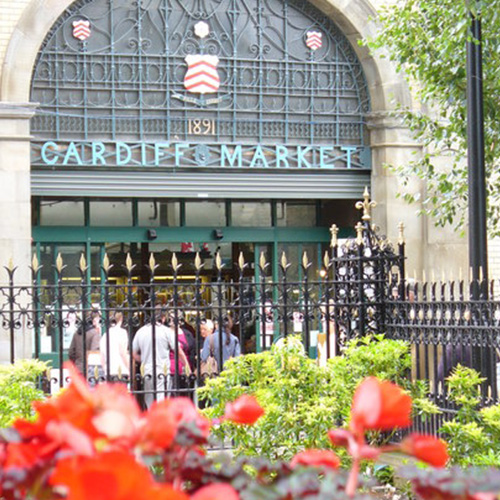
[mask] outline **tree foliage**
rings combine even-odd
[[[456,229],[463,231],[465,226],[468,192],[466,156],[467,152],[466,91],[466,43],[470,38],[469,28],[472,15],[480,16],[482,23],[483,55],[485,155],[487,177],[488,215],[489,231],[491,235],[500,235],[500,177],[498,172],[500,152],[500,129],[498,121],[500,85],[500,0],[479,1],[455,0],[402,0],[382,9],[379,16],[380,29],[376,36],[363,42],[374,50],[382,50],[396,64],[397,70],[404,73],[422,105],[422,109],[415,111],[398,104],[398,109],[407,125],[417,138],[426,147],[424,156],[404,165],[392,165],[393,169],[407,181],[414,176],[427,180],[427,194],[422,201],[424,212],[432,216],[438,225],[453,224]],[[436,160],[437,155],[448,157],[449,161],[448,169],[438,168]],[[402,196],[409,202],[418,200],[419,194],[406,193]]]

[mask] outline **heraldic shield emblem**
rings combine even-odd
[[[74,37],[82,41],[88,39],[91,33],[90,22],[86,20],[81,19],[72,23],[73,29],[73,37]]]
[[[191,93],[198,93],[203,94],[216,93],[220,86],[220,79],[217,70],[217,66],[219,62],[218,56],[205,54],[191,54],[185,57],[188,68],[184,78],[184,86],[187,91]]]
[[[322,33],[317,31],[309,31],[308,33],[307,31],[306,43],[307,47],[314,51],[318,49],[322,46]]]

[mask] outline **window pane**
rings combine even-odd
[[[138,225],[141,226],[151,227],[166,226],[174,227],[180,225],[180,203],[171,201],[138,201]]]
[[[93,226],[132,226],[132,203],[129,201],[90,201],[90,224]]]
[[[316,224],[316,203],[292,202],[282,202],[277,204],[277,226],[296,227],[314,227]]]
[[[268,202],[231,202],[231,221],[233,226],[256,227],[271,227],[271,204]]]
[[[188,226],[217,227],[226,225],[225,202],[187,202],[185,205],[185,209],[186,225]]]
[[[49,200],[41,200],[40,205],[40,224],[46,226],[84,226],[84,205],[83,201],[71,201]]]

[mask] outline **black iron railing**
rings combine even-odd
[[[91,281],[84,257],[79,262],[80,281],[67,280],[65,275],[76,276],[58,256],[52,273],[43,273],[36,256],[31,267],[32,280],[29,285],[17,286],[16,268],[8,266],[6,285],[0,287],[0,321],[3,337],[11,344],[7,361],[13,362],[20,354],[16,346],[21,342],[32,347],[23,353],[52,362],[46,381],[47,390],[57,390],[68,381],[63,362],[71,356],[91,383],[114,381],[125,383],[143,402],[170,395],[187,395],[192,397],[206,375],[203,359],[210,352],[209,333],[215,331],[213,351],[220,371],[229,356],[264,350],[283,337],[294,334],[301,335],[307,353],[322,361],[341,353],[343,345],[351,338],[381,333],[390,338],[405,340],[410,344],[413,358],[412,378],[430,380],[429,397],[443,410],[443,414],[418,424],[421,429],[436,432],[442,420],[449,417],[456,409],[448,400],[445,379],[458,363],[477,369],[486,380],[480,388],[482,406],[498,402],[498,373],[500,364],[500,302],[491,283],[464,280],[422,283],[405,278],[405,248],[402,225],[398,245],[393,246],[372,227],[369,215],[370,201],[365,197],[363,220],[356,227],[356,236],[345,241],[337,241],[337,229],[333,226],[331,248],[325,253],[320,275],[311,272],[311,262],[306,252],[301,257],[301,280],[296,279],[286,254],[281,255],[278,262],[271,262],[261,253],[257,272],[250,273],[242,253],[236,263],[237,273],[228,278],[220,255],[214,255],[212,272],[206,274],[202,254],[194,254],[188,277],[184,274],[176,254],[170,255],[170,271],[166,277],[164,265],[160,277],[154,254],[150,257],[146,273],[136,268],[129,255],[124,262],[111,265],[107,256],[103,258],[101,279]],[[121,280],[112,279],[112,266],[121,266]],[[122,350],[120,355],[116,338],[121,338]]]
[[[176,255],[172,253],[169,276],[156,276],[157,263],[153,254],[149,260],[147,281],[142,270],[138,274],[130,256],[122,264],[122,280],[110,279],[111,265],[106,255],[102,263],[102,280],[89,280],[87,265],[82,255],[79,265],[80,281],[65,279],[66,273],[74,277],[75,271],[67,269],[61,257],[57,258],[52,274],[53,282],[41,281],[42,270],[36,256],[31,266],[32,284],[25,286],[16,286],[16,268],[7,268],[9,286],[1,287],[0,320],[11,343],[10,362],[16,358],[15,343],[21,335],[33,337],[33,356],[51,361],[50,383],[52,387],[65,385],[64,359],[72,358],[92,383],[108,380],[120,380],[128,384],[133,392],[144,395],[152,379],[158,383],[149,391],[156,397],[161,393],[188,393],[203,380],[201,352],[205,343],[204,333],[219,325],[236,337],[230,342],[239,344],[238,354],[267,349],[280,338],[293,334],[301,335],[307,352],[326,358],[339,353],[344,343],[351,338],[383,331],[392,284],[388,276],[394,272],[403,273],[403,243],[398,254],[365,223],[357,225],[357,237],[339,245],[334,227],[331,251],[325,253],[321,275],[310,273],[311,263],[307,254],[303,253],[300,264],[302,280],[293,279],[287,255],[283,253],[277,263],[268,262],[264,253],[260,256],[258,272],[249,278],[243,254],[238,257],[238,279],[227,280],[219,254],[214,257],[214,269],[208,279],[203,270],[203,260],[199,253],[194,256],[194,274],[187,279]],[[117,373],[117,346],[109,339],[117,335],[125,338],[127,358]],[[133,341],[139,329],[150,324],[150,346],[142,345],[142,353],[138,353]],[[222,369],[225,358],[236,351],[225,353],[230,337],[223,333],[223,342],[215,341],[215,355]],[[166,360],[163,350],[164,323],[169,329],[171,353]],[[186,372],[180,350],[187,343],[191,371]],[[105,339],[97,345],[95,330]],[[272,270],[272,266],[278,266],[278,280]],[[117,333],[117,316],[121,331]]]

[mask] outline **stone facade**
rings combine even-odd
[[[360,38],[374,34],[376,27],[376,7],[388,2],[363,0],[313,0],[314,4],[334,20],[351,42],[363,66],[369,86],[373,112],[369,119],[373,160],[372,186],[373,196],[379,204],[375,214],[375,221],[393,242],[397,239],[399,222],[403,221],[406,227],[409,260],[407,269],[420,275],[425,270],[428,276],[433,268],[440,277],[443,268],[448,276],[458,271],[458,267],[467,268],[467,242],[449,231],[434,228],[431,220],[416,216],[419,206],[409,206],[397,197],[401,181],[383,166],[387,164],[408,161],[421,151],[406,129],[390,113],[394,108],[394,99],[411,106],[417,107],[405,82],[387,59],[374,58],[367,50],[356,43]],[[61,13],[71,4],[73,0],[0,0],[0,140],[0,180],[3,190],[1,205],[4,216],[0,219],[0,263],[6,263],[13,257],[15,265],[26,266],[30,258],[30,218],[29,159],[29,119],[34,110],[35,103],[28,103],[31,73],[38,50],[48,30]],[[409,188],[424,195],[425,186],[416,179]]]

